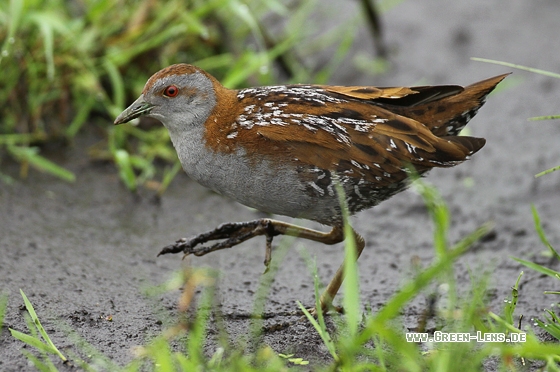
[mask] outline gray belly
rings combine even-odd
[[[292,166],[272,165],[270,161],[263,159],[253,162],[248,161],[243,153],[227,154],[208,153],[197,158],[187,157],[181,160],[185,172],[193,179],[216,192],[229,197],[245,205],[265,212],[293,217],[309,219],[331,225],[334,214],[340,214],[336,195],[324,195],[318,198],[310,192],[309,187],[300,180],[297,170]]]

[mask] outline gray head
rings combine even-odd
[[[152,117],[162,122],[170,132],[188,129],[193,126],[202,125],[211,113],[216,103],[216,97],[214,90],[215,79],[203,71],[191,65],[183,64],[176,64],[161,70],[154,74],[147,82],[140,97],[119,115],[115,120],[114,124],[121,124],[142,116]]]

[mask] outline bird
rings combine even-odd
[[[140,96],[114,120],[114,125],[122,124],[142,116],[157,119],[166,127],[183,169],[189,177],[206,187],[245,205],[267,213],[315,221],[331,228],[325,232],[270,218],[261,218],[250,221],[225,223],[210,231],[188,238],[182,238],[162,249],[160,254],[179,253],[201,256],[211,252],[235,246],[256,236],[266,236],[265,266],[270,263],[273,237],[280,235],[289,235],[330,245],[345,241],[343,212],[338,194],[341,189],[349,216],[370,208],[409,187],[411,169],[421,176],[433,168],[449,168],[464,162],[485,145],[486,139],[459,135],[461,131],[484,103],[488,95],[508,74],[499,75],[467,86],[447,85],[399,87],[347,86],[301,84],[253,87],[238,89],[227,89],[214,77],[200,68],[187,64],[174,64],[155,73],[147,81]],[[344,261],[319,298],[322,310],[330,309],[344,279]],[[365,246],[365,239],[352,228],[358,259]]]

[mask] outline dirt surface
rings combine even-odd
[[[233,338],[245,334],[259,280],[263,271],[264,239],[255,239],[236,248],[181,262],[180,256],[155,257],[160,248],[178,238],[206,231],[223,222],[255,219],[261,215],[201,187],[183,175],[177,177],[159,204],[152,202],[146,191],[138,198],[125,191],[113,167],[90,164],[84,149],[96,139],[84,136],[72,147],[47,154],[50,158],[77,173],[77,182],[71,185],[36,172],[12,185],[0,184],[0,290],[9,294],[9,304],[0,339],[0,371],[19,371],[32,369],[20,352],[23,344],[10,337],[7,327],[25,331],[20,288],[28,295],[55,344],[65,351],[76,349],[65,328],[69,327],[105,355],[121,365],[132,359],[131,347],[143,344],[169,324],[168,314],[175,314],[178,291],[165,295],[147,295],[147,289],[164,282],[184,264],[220,270],[219,295],[228,330]],[[533,229],[530,205],[537,206],[552,244],[560,243],[560,171],[535,180],[534,174],[560,163],[560,121],[528,122],[527,117],[559,113],[560,80],[515,70],[500,93],[493,95],[469,126],[473,135],[487,138],[487,145],[468,162],[450,170],[435,170],[426,178],[440,189],[452,212],[451,238],[454,242],[488,220],[495,222],[493,235],[478,245],[457,262],[459,285],[469,288],[472,274],[492,273],[489,288],[490,309],[499,313],[520,271],[524,268],[510,258],[514,256],[548,263],[541,253],[544,249]],[[560,72],[558,53],[558,24],[560,5],[556,0],[480,0],[464,2],[425,1],[405,1],[383,16],[392,65],[387,73],[374,77],[359,74],[350,61],[357,53],[372,53],[372,42],[364,28],[344,67],[334,76],[331,83],[368,85],[468,84],[512,69],[469,60],[472,56],[496,59]],[[405,192],[354,218],[354,225],[368,243],[359,263],[362,302],[378,310],[412,272],[413,262],[429,265],[433,258],[431,223],[419,195]],[[267,313],[275,315],[266,324],[281,323],[288,319],[281,314],[294,310],[296,299],[311,306],[313,289],[311,276],[300,251],[316,257],[320,278],[326,284],[342,260],[342,245],[327,247],[305,241],[296,241],[275,279],[266,306]],[[290,352],[315,364],[329,357],[315,331],[305,322],[266,335],[265,341],[278,352]],[[555,298],[543,296],[541,291],[558,289],[557,282],[525,269],[517,311],[527,319],[540,316]],[[422,296],[408,305],[402,321],[405,327],[414,328],[427,300]],[[347,2],[345,12],[334,11],[344,23],[358,12],[357,2]],[[18,167],[4,163],[1,172],[17,177]]]

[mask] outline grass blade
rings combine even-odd
[[[545,274],[552,277],[557,278],[557,272],[551,269],[545,267],[536,263],[522,259],[514,257],[512,257],[514,260],[534,270],[543,274]]]
[[[488,312],[488,315],[507,329],[508,331],[516,333],[521,333],[524,332],[518,329],[514,326],[514,325],[503,319],[499,316],[496,314],[492,312]]]
[[[360,319],[361,306],[360,301],[359,281],[356,246],[356,241],[354,231],[349,222],[348,210],[345,193],[341,184],[336,182],[336,188],[341,207],[342,217],[344,225],[345,248],[344,267],[344,279],[343,286],[344,290],[343,305],[345,312],[346,324],[348,328],[350,338],[354,338],[357,333]]]
[[[541,223],[539,214],[538,213],[535,206],[533,205],[531,206],[532,212],[532,213],[535,225],[535,229],[542,243],[548,248],[552,255],[554,257],[558,260],[560,260],[560,256],[550,243],[547,238]]]
[[[82,101],[82,103],[73,119],[65,131],[65,135],[69,138],[73,138],[78,132],[88,118],[91,111],[96,101],[95,95],[90,95],[92,96],[88,96],[86,100]]]
[[[151,347],[155,351],[150,354],[153,356],[154,366],[155,366],[154,371],[162,371],[160,372],[174,371],[174,367],[173,358],[171,351],[169,342],[163,337],[159,337],[152,343]]]
[[[172,167],[166,167],[161,183],[157,191],[157,193],[160,197],[165,192],[172,181],[176,176],[182,168],[181,169],[181,164],[179,160],[176,160]]]
[[[24,301],[26,309],[28,312],[35,326],[47,344],[54,352],[57,355],[64,361],[68,360],[64,356],[56,347],[48,335],[41,323],[31,303],[26,296],[24,292],[20,288],[20,293]]]
[[[38,371],[43,372],[56,372],[58,371],[56,367],[52,364],[49,359],[46,359],[46,362],[43,362],[33,355],[33,354],[26,350],[22,350],[22,354],[29,360]]]
[[[125,106],[125,89],[123,80],[121,75],[117,67],[109,58],[104,58],[103,65],[110,79],[113,92],[113,100],[112,105],[121,108]]]
[[[55,355],[57,354],[56,351],[52,349],[49,345],[44,343],[39,339],[16,330],[10,328],[10,332],[13,337],[35,348],[40,351]]]
[[[119,149],[115,151],[114,158],[115,162],[118,166],[120,178],[125,184],[127,188],[131,191],[135,191],[137,184],[136,179],[136,175],[134,172],[129,154],[126,150]]]
[[[560,169],[560,166],[555,166],[557,167],[554,167],[539,173],[535,175],[535,178],[540,177],[547,174],[551,173]]]
[[[304,314],[309,321],[317,331],[322,339],[324,344],[331,355],[335,361],[339,360],[334,343],[327,330],[324,323],[324,318],[321,325],[301,303],[302,302],[297,301],[297,304]],[[318,291],[316,294],[317,302],[316,300],[317,311],[317,315],[321,314],[321,318],[323,318],[322,310],[318,298],[319,300]]]
[[[533,121],[546,120],[551,120],[560,119],[560,115],[546,115],[548,116],[544,116],[532,117],[527,120]]]
[[[58,165],[39,155],[38,154],[38,148],[32,147],[28,147],[8,146],[7,148],[11,155],[20,161],[27,162],[36,169],[50,174],[68,182],[75,182],[76,177],[75,177],[74,173]]]
[[[10,55],[10,46],[15,42],[14,38],[21,19],[22,13],[23,15],[24,1],[22,0],[11,0],[10,3],[9,13],[8,20],[9,18],[8,34],[2,46],[2,50],[0,52],[0,64],[3,58]]]
[[[315,300],[315,308],[317,319],[298,301],[297,302],[298,307],[300,308],[306,317],[314,327],[319,334],[325,346],[336,362],[340,359],[336,351],[336,347],[326,327],[323,310],[320,302],[319,281],[316,264],[313,262],[312,270]]]
[[[18,133],[4,134],[0,135],[0,144],[6,145],[27,144],[31,142],[39,141],[43,141],[47,140],[47,136],[44,133],[40,132],[38,133]]]
[[[555,73],[548,71],[530,67],[501,61],[476,57],[472,57],[471,60],[476,61],[494,64],[505,66],[539,74],[560,79],[560,74]]]
[[[512,288],[512,297],[511,301],[508,302],[504,309],[504,313],[505,321],[509,324],[513,325],[514,324],[513,317],[514,312],[517,305],[518,299],[518,290],[520,281],[523,274],[523,271],[521,271],[515,284]]]
[[[534,320],[537,325],[542,329],[550,334],[557,339],[560,340],[560,327],[549,319],[547,319],[547,323],[535,318]]]

